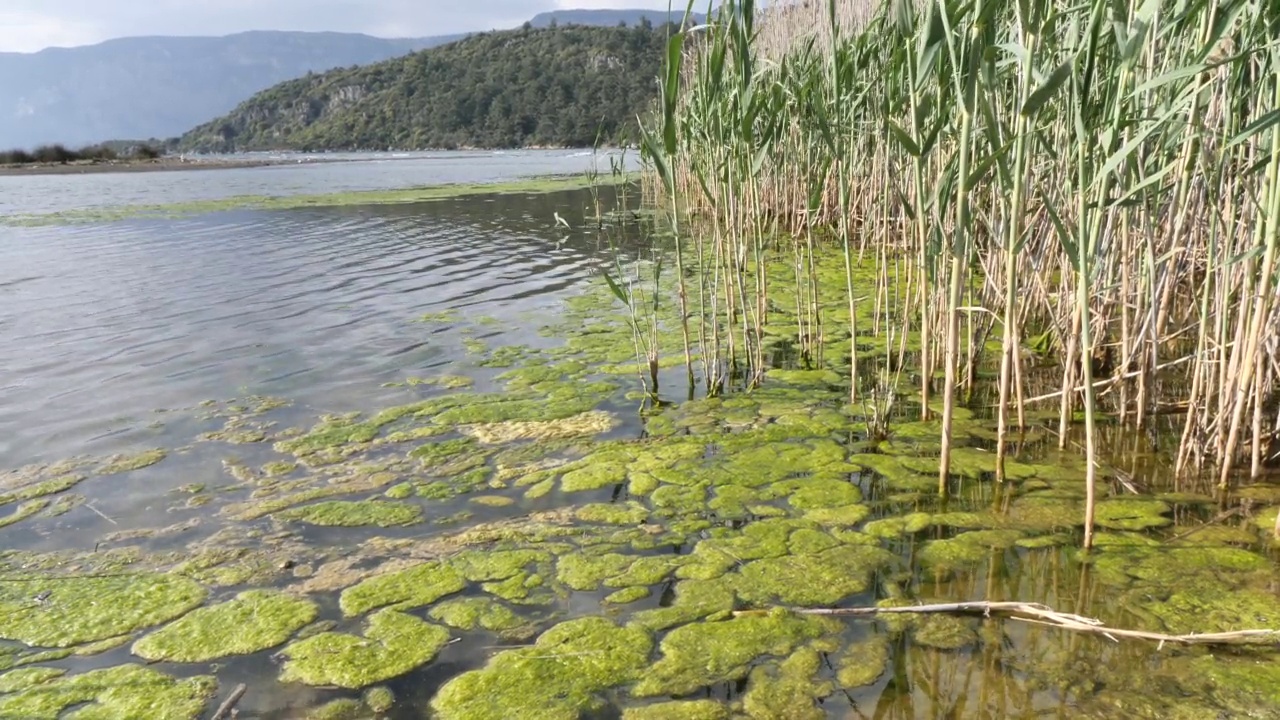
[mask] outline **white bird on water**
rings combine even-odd
[[[570,227],[566,220],[561,216],[559,215],[558,211],[553,211],[556,226],[562,226],[566,228]]]

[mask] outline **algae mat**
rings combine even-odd
[[[403,403],[364,412],[323,415],[294,428],[281,420],[298,416],[285,399],[244,398],[188,411],[198,429],[188,445],[26,467],[0,474],[6,533],[52,533],[65,515],[120,483],[151,480],[166,488],[153,521],[54,552],[9,550],[0,555],[0,717],[191,718],[206,716],[249,676],[242,708],[267,708],[271,698],[290,698],[286,717],[580,718],[833,718],[877,715],[1200,717],[1269,714],[1279,701],[1275,656],[1264,652],[1213,653],[1110,641],[990,620],[946,617],[839,620],[798,615],[786,608],[992,599],[1040,602],[1118,624],[1177,633],[1280,626],[1275,563],[1264,550],[1265,523],[1246,520],[1185,531],[1214,516],[1210,498],[1159,488],[1146,497],[1111,496],[1099,505],[1099,548],[1088,557],[1078,553],[1084,461],[1034,440],[1024,445],[1003,486],[992,482],[991,422],[970,411],[957,423],[956,492],[940,500],[932,473],[937,427],[905,412],[889,438],[868,436],[865,408],[844,403],[839,361],[810,370],[779,369],[753,390],[651,404],[640,394],[630,329],[601,284],[566,305],[540,348],[475,342],[447,372],[402,381]],[[216,482],[183,482],[183,459],[218,462]],[[465,317],[421,317],[424,327]]]

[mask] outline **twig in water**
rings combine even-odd
[[[234,706],[243,696],[247,690],[247,685],[243,683],[239,683],[234,689],[228,698],[218,707],[211,720],[224,720],[232,711]]]
[[[1280,630],[1266,629],[1255,629],[1213,633],[1176,635],[1136,630],[1130,630],[1107,627],[1100,620],[1078,615],[1058,612],[1040,603],[975,601],[971,602],[948,603],[892,607],[829,608],[791,608],[790,611],[798,614],[836,616],[860,616],[884,614],[979,613],[989,618],[993,613],[1008,614],[1010,619],[1087,633],[1100,634],[1116,642],[1120,638],[1141,639],[1159,642],[1161,646],[1166,643],[1189,645],[1201,644],[1257,643],[1280,644]],[[734,616],[767,613],[767,610],[736,611]]]
[[[86,502],[83,504],[89,509],[104,519],[110,522],[115,525],[120,524],[112,518],[108,516],[100,511],[90,503]]]

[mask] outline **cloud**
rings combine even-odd
[[[51,46],[70,46],[94,43],[117,37],[143,35],[221,35],[250,30],[290,30],[359,32],[381,36],[413,37],[514,27],[541,11],[575,8],[634,8],[667,9],[667,0],[476,0],[467,3],[456,0],[3,0],[4,9],[0,10],[0,51],[28,52]]]

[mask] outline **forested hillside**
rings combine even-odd
[[[259,93],[227,115],[193,129],[182,138],[183,149],[205,151],[407,149],[471,147],[588,146],[598,137],[610,142],[634,139],[636,117],[654,99],[669,27],[643,23],[634,27],[589,27],[573,25],[487,33],[366,67],[336,70],[283,83]]]

